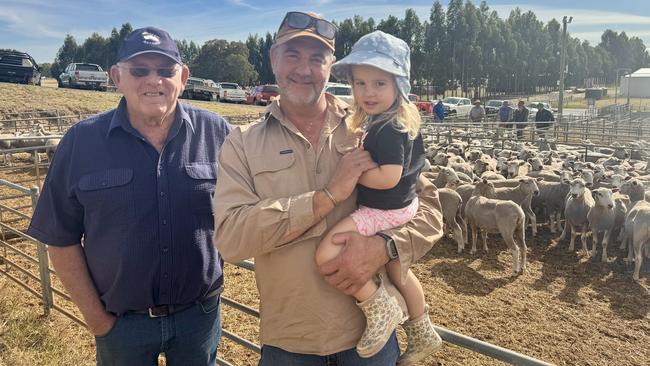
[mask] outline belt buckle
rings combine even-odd
[[[148,308],[149,317],[152,318],[165,317],[169,315],[170,311],[169,306],[167,305],[161,305],[163,306],[151,307],[153,308]]]

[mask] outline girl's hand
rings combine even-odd
[[[354,149],[343,156],[339,162],[334,173],[327,185],[328,190],[332,193],[337,202],[341,202],[348,198],[352,193],[361,175],[366,171],[377,167],[377,165],[372,159],[369,153],[362,148],[364,147],[360,147]]]

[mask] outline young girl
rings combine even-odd
[[[410,63],[410,49],[404,41],[380,31],[376,31],[359,39],[348,56],[333,65],[333,73],[339,78],[349,78],[353,88],[355,111],[349,123],[351,129],[362,134],[362,144],[379,166],[363,173],[359,180],[357,201],[359,208],[332,228],[320,244],[316,254],[316,263],[321,264],[337,256],[343,247],[332,243],[331,238],[336,233],[354,231],[369,237],[380,231],[400,226],[412,219],[418,207],[415,185],[424,162],[424,146],[419,130],[421,120],[418,111],[408,100]],[[408,337],[407,351],[398,360],[399,365],[413,364],[432,353],[441,346],[442,342],[429,319],[423,291],[419,281],[409,269],[404,283],[400,280],[401,269],[399,260],[392,260],[387,265],[388,276],[406,300],[410,320],[403,325]],[[403,317],[402,311],[396,299],[388,294],[380,277],[378,285],[372,280],[367,283],[354,295],[367,320],[366,328],[357,346],[358,355],[365,358],[372,357],[382,349]]]

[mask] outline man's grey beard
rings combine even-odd
[[[324,88],[318,93],[312,88],[309,93],[297,93],[289,88],[284,88],[286,89],[281,89],[281,99],[287,100],[291,103],[298,104],[313,104],[317,102],[323,92]]]

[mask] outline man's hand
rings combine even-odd
[[[94,316],[85,318],[88,327],[91,333],[95,336],[101,337],[107,334],[111,331],[115,324],[117,318],[109,312],[104,311]]]
[[[332,237],[332,242],[337,245],[343,245],[344,247],[337,257],[319,266],[319,270],[328,283],[347,295],[352,295],[361,289],[380,269],[384,265],[390,260],[386,252],[385,240],[378,236],[367,237],[355,232],[338,233]]]
[[[347,153],[342,157],[337,166],[335,171],[327,185],[328,190],[331,192],[337,202],[342,202],[352,194],[360,176],[366,171],[377,167],[377,165],[372,159],[369,153],[361,147],[353,150]]]

